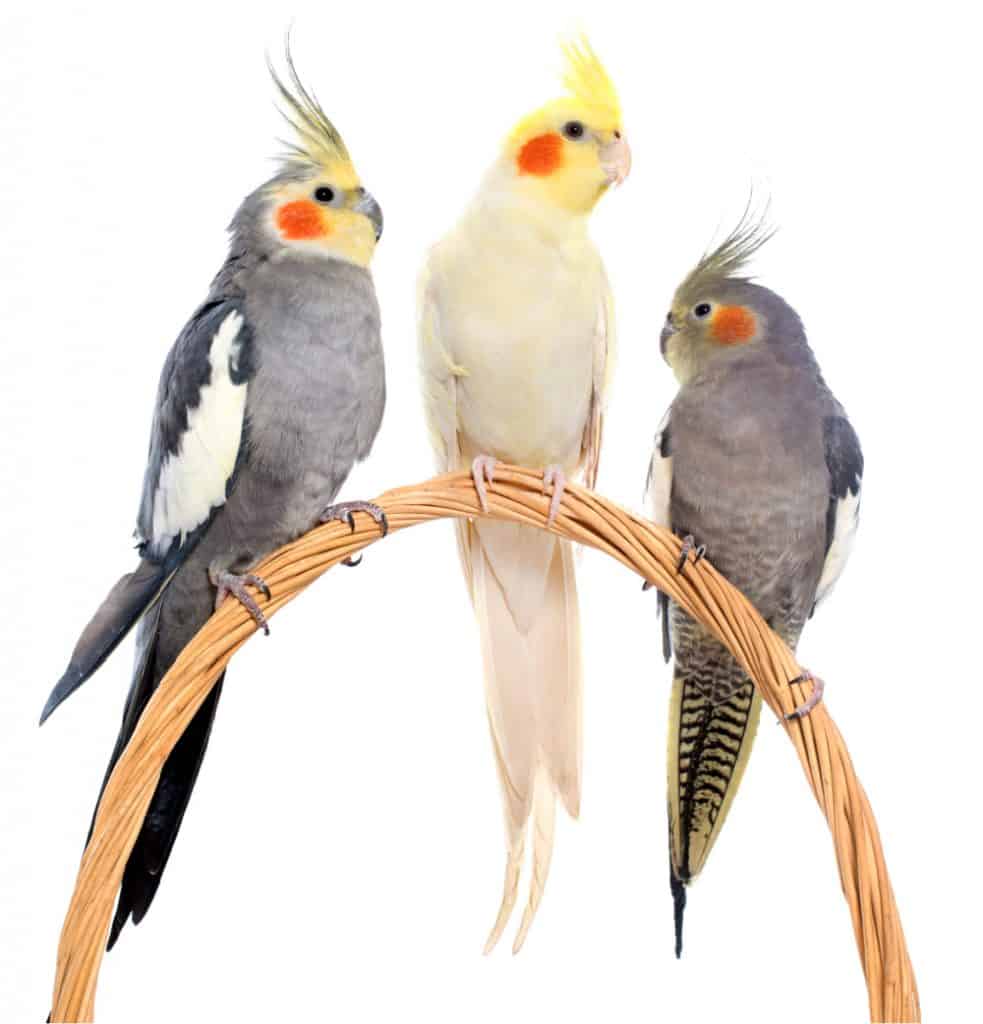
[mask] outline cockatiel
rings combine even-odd
[[[679,380],[680,389],[658,429],[648,475],[648,495],[654,520],[685,538],[684,549],[699,545],[722,573],[749,598],[766,621],[794,651],[804,623],[833,588],[849,556],[858,522],[863,458],[857,437],[842,407],[824,382],[798,315],[780,296],[743,276],[744,267],[770,234],[747,217],[716,250],[703,258],[678,288],[661,334],[661,352]],[[759,720],[761,698],[734,658],[709,632],[661,595],[665,654],[668,661],[670,631],[675,663],[669,722],[668,781],[669,839],[677,957],[681,952],[685,887],[700,872],[721,829],[745,769]],[[806,714],[821,696],[822,682],[806,674],[813,691],[795,715]]]
[[[352,522],[353,512],[365,511],[386,526],[380,508],[358,501],[328,507],[355,463],[368,456],[382,418],[386,394],[379,310],[369,265],[383,226],[380,206],[362,186],[342,138],[297,75],[287,50],[292,91],[269,68],[297,140],[289,146],[277,174],[245,199],[232,220],[229,255],[203,304],[195,311],[167,357],[160,382],[136,533],[141,557],[137,569],[118,582],[83,633],[65,673],[46,702],[41,722],[101,665],[133,625],[139,621],[134,675],[106,779],[125,747],[148,700],[175,659],[227,594],[237,597],[268,632],[263,614],[250,589],[270,595],[263,580],[248,571],[267,554],[328,518]],[[157,890],[204,756],[222,684],[220,679],[167,760],[125,872],[108,942],[111,949],[129,916],[139,924]]]
[[[483,506],[497,459],[544,469],[544,494],[552,490],[550,517],[556,515],[567,475],[583,470],[589,486],[596,480],[604,403],[614,346],[611,296],[599,254],[588,236],[588,217],[602,194],[629,174],[630,160],[618,99],[610,78],[587,41],[564,46],[566,94],[519,121],[456,227],[430,251],[420,284],[420,348],[426,412],[439,468],[444,471],[470,466]],[[484,520],[458,524],[459,549],[480,630],[484,661],[487,711],[504,803],[508,848],[503,898],[484,952],[494,948],[516,902],[527,823],[534,816],[532,887],[513,951],[520,949],[542,897],[551,858],[556,794],[573,817],[578,816],[581,796],[581,669],[577,598],[572,545],[538,529]]]

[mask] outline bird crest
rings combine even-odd
[[[586,37],[582,35],[576,39],[566,41],[561,44],[565,65],[562,81],[569,94],[578,101],[596,112],[607,122],[619,126],[621,122],[621,110],[617,92],[609,75]]]
[[[704,254],[679,287],[680,295],[696,294],[712,283],[718,284],[725,281],[744,281],[750,278],[743,272],[757,251],[773,237],[776,230],[768,225],[767,208],[760,214],[753,213],[750,202],[737,225],[715,249]]]
[[[267,62],[269,70],[284,106],[277,107],[281,114],[295,132],[296,142],[280,140],[285,149],[281,156],[286,167],[300,170],[323,169],[340,164],[352,166],[351,158],[340,134],[323,110],[316,98],[301,82],[293,61],[288,40],[286,48],[286,63],[292,89],[282,81],[268,57]]]

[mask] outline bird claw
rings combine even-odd
[[[388,520],[384,511],[381,507],[373,503],[365,501],[349,501],[332,505],[325,509],[318,518],[321,523],[340,521],[345,523],[350,527],[351,533],[355,531],[354,513],[360,511],[368,514],[381,529],[381,533],[384,538],[387,534],[389,529]]]
[[[688,534],[684,537],[676,569],[677,574],[681,574],[686,564],[690,553],[695,551],[695,556],[693,561],[693,565],[698,564],[704,557],[706,553],[706,544],[696,545],[695,539],[692,534]]]
[[[216,589],[215,608],[217,609],[228,595],[232,595],[248,611],[255,622],[263,631],[265,635],[269,635],[270,631],[267,619],[256,600],[246,588],[252,586],[259,590],[267,600],[271,600],[271,590],[263,578],[253,573],[239,575],[225,570],[209,571],[209,578]]]
[[[547,525],[551,527],[557,516],[565,489],[566,483],[566,477],[562,467],[551,463],[544,471],[543,476],[543,494],[548,493],[548,488],[553,487],[553,492],[550,502]]]
[[[493,456],[485,454],[480,454],[473,459],[471,467],[471,473],[475,489],[483,512],[488,513],[486,480],[489,484],[494,482],[494,475],[498,460]]]
[[[357,556],[349,556],[341,561],[341,565],[348,567],[356,567],[361,564],[363,555],[361,553]]]
[[[813,685],[812,691],[808,698],[791,712],[784,715],[784,719],[788,721],[802,718],[809,714],[818,704],[822,699],[825,687],[824,681],[820,678],[815,676],[808,670],[804,670],[800,675],[789,681],[788,686],[812,681]]]

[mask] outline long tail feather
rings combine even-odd
[[[515,845],[511,846],[507,860],[502,899],[496,919],[483,948],[483,955],[491,954],[502,935],[517,901],[518,889],[524,852],[524,831],[519,831]]]
[[[678,960],[681,956],[682,950],[683,923],[687,897],[686,885],[676,876],[675,872],[670,870],[670,886],[673,902],[675,941],[675,955]]]
[[[534,840],[532,864],[532,876],[528,900],[512,949],[513,956],[521,950],[533,922],[544,893],[551,863],[554,842],[556,797],[554,788],[542,771],[537,779],[533,817]]]
[[[114,946],[127,920],[141,921],[154,899],[180,827],[206,750],[222,684],[220,678],[163,765],[158,783],[125,869],[106,949]],[[125,706],[121,725],[100,792],[100,799],[113,769],[130,739],[147,704],[170,665],[171,658],[160,653],[162,603],[152,603],[139,625],[133,678]],[[188,622],[189,633],[194,633],[196,622]],[[85,843],[91,839],[92,825]]]
[[[107,951],[113,948],[127,920],[131,917],[135,925],[140,923],[155,897],[191,796],[207,746],[223,681],[224,675],[209,694],[164,764],[159,781],[142,827],[125,869],[118,901],[107,945]]]
[[[63,675],[51,692],[40,717],[40,724],[44,723],[54,710],[98,669],[125,637],[133,626],[160,594],[170,574],[164,566],[142,560],[135,571],[122,577],[113,587],[81,635],[71,656],[69,664]]]
[[[720,655],[701,663],[699,670],[686,671],[685,652],[679,655],[670,708],[668,775],[668,813],[676,956],[681,956],[683,916],[686,904],[685,886],[700,873],[721,830],[744,773],[758,725],[761,701],[753,686],[730,655],[721,649]]]
[[[490,952],[502,934],[515,906],[530,813],[534,817],[532,876],[528,900],[512,952],[518,952],[526,938],[543,895],[551,861],[557,793],[573,817],[579,813],[581,762],[581,675],[578,620],[572,546],[528,528],[482,521],[471,527],[469,561],[472,596],[482,638],[488,715],[504,804],[509,846],[502,900],[484,951]]]

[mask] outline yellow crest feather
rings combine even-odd
[[[340,134],[325,113],[314,95],[301,82],[292,58],[288,39],[286,46],[286,63],[289,74],[292,90],[280,78],[268,57],[267,62],[269,71],[285,107],[280,107],[280,113],[295,132],[296,142],[280,141],[285,150],[282,157],[286,165],[303,168],[326,168],[340,163],[351,167],[351,159]]]
[[[609,75],[586,37],[582,35],[577,39],[563,42],[561,46],[566,64],[563,79],[564,86],[574,98],[595,110],[615,125],[621,126],[621,110],[617,92]]]

